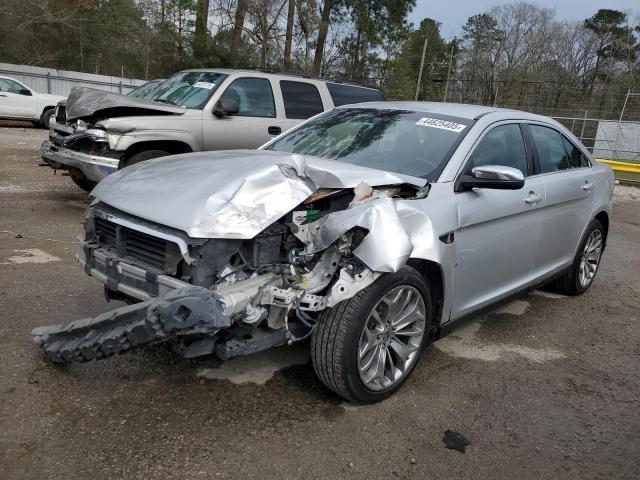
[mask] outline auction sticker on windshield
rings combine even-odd
[[[193,86],[197,88],[211,89],[216,85],[213,83],[200,81],[193,84]]]
[[[465,125],[443,120],[425,117],[424,117],[416,122],[416,125],[424,126],[433,128],[442,129],[458,133],[462,131],[466,128]]]

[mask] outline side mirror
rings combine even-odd
[[[222,117],[226,115],[233,115],[239,113],[239,104],[236,100],[229,98],[221,98],[217,103],[213,110],[213,114],[219,117]]]
[[[28,89],[25,88],[21,89],[19,91],[20,96],[21,95],[28,96],[32,96],[32,92]]]
[[[521,189],[524,185],[525,181],[523,173],[519,170],[511,167],[495,165],[487,165],[473,168],[471,174],[462,176],[462,186],[469,189],[474,188],[507,189],[512,190]]]

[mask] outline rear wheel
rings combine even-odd
[[[584,293],[592,284],[599,266],[604,245],[604,229],[601,223],[597,220],[593,220],[588,227],[574,258],[572,265],[568,272],[556,282],[556,286],[564,293],[571,295],[576,295]]]
[[[384,399],[397,390],[408,377],[417,364],[428,336],[432,309],[428,289],[423,277],[412,268],[405,267],[395,274],[384,274],[374,283],[351,298],[324,312],[311,340],[312,361],[317,375],[326,386],[348,400],[369,403]]]
[[[43,112],[40,119],[40,123],[44,129],[49,129],[50,125],[50,120],[55,110],[54,108],[46,108]]]
[[[122,168],[150,159],[171,155],[171,153],[166,151],[157,149],[147,150],[135,154],[130,157],[124,161],[121,167]]]

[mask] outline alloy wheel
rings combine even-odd
[[[401,381],[417,359],[425,332],[426,320],[425,302],[420,292],[414,286],[402,285],[392,289],[381,298],[370,312],[361,334],[358,345],[358,367],[361,380],[368,389],[378,391],[389,388]]]
[[[592,231],[585,243],[581,258],[579,270],[579,277],[580,285],[584,288],[590,285],[594,278],[600,261],[602,250],[602,232],[597,229]]]

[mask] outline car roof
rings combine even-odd
[[[378,102],[369,102],[342,106],[337,108],[364,108],[410,110],[412,111],[452,116],[471,120],[475,120],[488,114],[493,114],[494,119],[498,120],[502,118],[507,119],[543,120],[548,122],[549,118],[524,111],[479,105],[454,103],[436,102],[396,101],[383,101]]]
[[[280,77],[284,79],[288,79],[297,78],[303,80],[308,80],[326,83],[332,83],[377,91],[379,91],[377,88],[369,87],[353,82],[345,82],[337,80],[315,77],[282,72],[272,72],[256,70],[246,69],[213,68],[212,68],[197,68],[182,70],[179,72],[211,72],[222,73],[230,75],[236,73],[240,73],[259,74]]]

